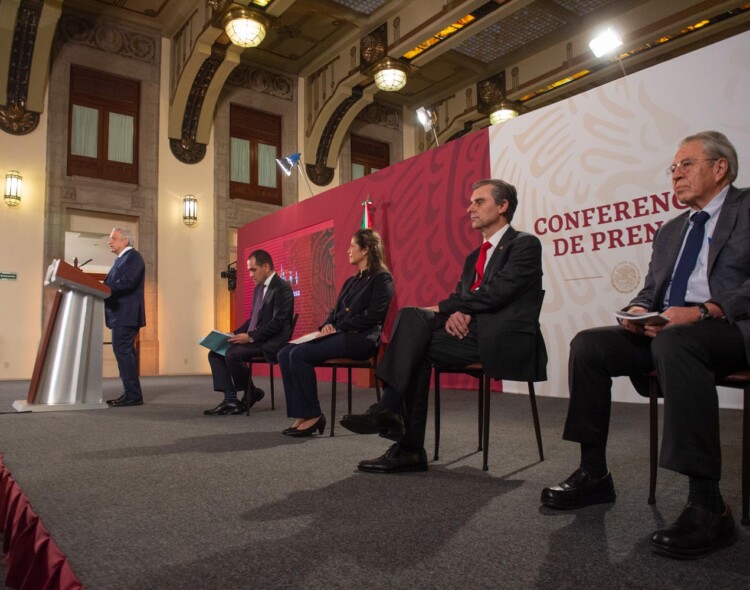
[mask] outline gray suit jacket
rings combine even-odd
[[[731,186],[723,205],[710,243],[707,269],[711,300],[721,306],[729,322],[737,325],[743,334],[746,354],[750,363],[750,189],[739,189]],[[655,235],[651,260],[643,288],[628,306],[638,305],[653,311],[660,311],[689,221],[690,211],[686,212],[661,226]]]
[[[457,310],[476,317],[479,353],[480,360],[486,373],[493,378],[520,381],[546,381],[547,352],[539,324],[539,316],[544,295],[542,283],[541,243],[537,237],[509,227],[491,256],[480,287],[472,292],[471,287],[475,278],[475,267],[479,252],[478,248],[467,257],[461,278],[454,292],[439,304],[440,312],[450,315]]]

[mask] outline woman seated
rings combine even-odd
[[[282,433],[296,437],[310,436],[316,431],[322,435],[326,424],[326,419],[321,410],[318,398],[315,366],[329,359],[338,358],[367,359],[375,355],[380,343],[382,328],[393,293],[393,279],[385,264],[383,242],[378,233],[370,229],[360,229],[353,235],[348,251],[349,263],[357,267],[357,272],[345,282],[337,299],[335,307],[319,330],[328,336],[301,344],[289,344],[277,354],[284,384],[288,417],[295,419],[293,425]]]

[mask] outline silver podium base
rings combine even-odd
[[[80,410],[105,409],[109,407],[105,402],[66,403],[52,404],[31,404],[24,400],[16,400],[12,405],[15,410],[19,412],[41,412],[64,411]]]

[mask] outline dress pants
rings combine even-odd
[[[255,388],[249,378],[249,369],[246,363],[251,358],[263,354],[261,347],[256,343],[231,345],[224,356],[211,351],[207,354],[212,373],[214,390],[236,395],[238,391],[251,391]]]
[[[327,337],[298,345],[290,344],[283,348],[277,355],[284,384],[288,417],[307,419],[318,417],[322,414],[318,398],[315,366],[327,360],[335,358],[348,358],[364,360],[374,355],[377,349],[373,341],[355,334],[337,333]]]
[[[142,392],[139,377],[139,371],[137,361],[137,357],[134,343],[140,329],[138,326],[118,326],[112,328],[112,345],[123,387],[123,394],[130,399],[142,399]]]
[[[655,368],[664,394],[664,428],[660,458],[660,466],[691,476],[719,481],[721,476],[721,459],[718,402],[714,377],[748,368],[742,334],[737,326],[721,320],[707,320],[665,328],[653,339],[632,333],[619,326],[596,328],[579,332],[571,342],[569,361],[569,380],[570,400],[563,438],[597,447],[606,447],[610,420],[612,376],[629,376],[640,378]]]
[[[399,445],[406,450],[423,449],[427,418],[431,369],[433,365],[439,368],[460,368],[479,361],[478,342],[475,318],[471,321],[469,334],[462,339],[449,335],[445,330],[447,316],[417,307],[407,307],[400,311],[395,322],[391,341],[375,374],[386,384],[385,395],[392,399],[394,395],[401,396],[404,406],[406,432]]]

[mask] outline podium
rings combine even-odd
[[[14,401],[13,408],[20,412],[30,411],[35,412],[108,408],[107,404],[102,401],[102,375],[104,299],[110,295],[111,289],[75,267],[56,259],[48,268],[44,282],[45,286],[58,287],[39,348],[28,393],[27,399]]]

